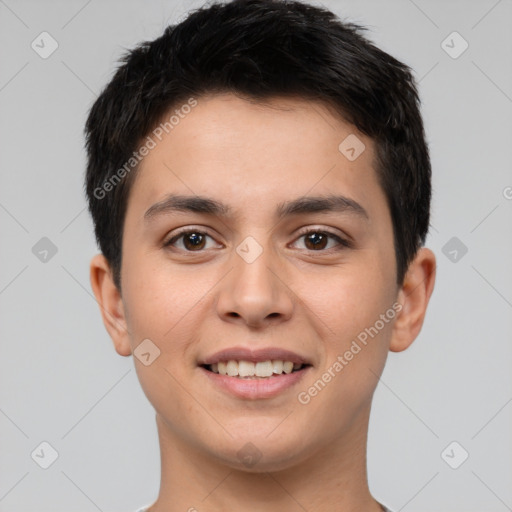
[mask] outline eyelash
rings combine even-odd
[[[313,233],[326,235],[338,242],[338,246],[332,247],[328,249],[322,249],[316,250],[304,249],[309,252],[325,252],[338,251],[347,248],[352,248],[353,246],[351,242],[330,231],[323,229],[309,229],[298,234],[297,240],[303,237]],[[213,239],[207,232],[195,229],[186,228],[180,231],[179,231],[171,238],[162,245],[165,247],[171,247],[174,243],[185,235],[193,233],[207,236]],[[200,252],[204,252],[204,250],[192,251],[185,249],[179,249],[189,253]]]

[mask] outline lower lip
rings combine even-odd
[[[296,384],[301,380],[312,366],[308,366],[300,370],[287,374],[283,374],[265,378],[246,379],[218,374],[208,370],[203,367],[198,367],[215,385],[228,392],[240,398],[247,399],[263,399],[273,397]]]

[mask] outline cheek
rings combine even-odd
[[[324,354],[315,380],[310,383],[310,387],[301,389],[302,395],[297,397],[301,406],[306,407],[308,418],[317,418],[325,430],[324,435],[340,435],[340,430],[347,427],[346,419],[357,418],[366,411],[370,403],[386,361],[395,312],[392,307],[392,303],[380,296],[375,296],[375,289],[382,289],[374,282],[374,286],[363,290],[359,287],[347,287],[340,293],[325,297],[325,316],[325,321],[333,331],[324,341]],[[328,422],[322,421],[326,413],[333,416]],[[381,314],[385,315],[388,311],[387,321],[381,320]]]
[[[394,297],[393,276],[386,267],[386,261],[377,261],[372,265],[361,256],[360,263],[342,269],[335,275],[315,280],[316,286],[302,288],[301,297],[309,310],[313,312],[319,332],[319,337],[323,342],[323,355],[319,371],[320,381],[315,382],[311,398],[312,406],[320,415],[323,408],[336,410],[341,408],[354,413],[371,399],[387,357],[395,312],[393,308]],[[381,314],[386,318],[383,322]]]
[[[180,268],[170,265],[167,260],[156,262],[142,256],[138,259],[126,260],[126,278],[125,300],[130,319],[128,327],[130,331],[130,341],[134,350],[145,339],[149,339],[158,347],[159,353],[158,358],[148,367],[136,361],[136,369],[140,383],[149,401],[159,410],[164,411],[168,401],[175,404],[174,411],[165,413],[174,416],[178,412],[186,417],[186,405],[183,401],[183,389],[180,383],[189,381],[191,372],[196,369],[196,350],[204,332],[204,325],[211,320],[213,309],[211,293],[221,277],[210,268],[200,272],[192,265],[184,265]]]
[[[208,283],[203,280],[199,280],[192,272],[192,267],[187,271],[174,272],[170,265],[161,262],[155,262],[141,254],[139,258],[134,257],[128,258],[123,263],[123,300],[127,317],[128,326],[133,338],[132,343],[139,344],[141,339],[148,338],[154,340],[162,351],[176,350],[176,334],[183,330],[190,321],[195,307],[199,305],[207,290]],[[193,327],[189,325],[190,332],[194,332]],[[173,340],[172,345],[168,340]]]
[[[323,325],[322,331],[329,340],[338,344],[344,343],[358,335],[360,331],[371,325],[392,305],[393,299],[392,275],[382,262],[376,261],[372,263],[368,258],[361,257],[359,262],[354,257],[354,264],[339,267],[336,272],[329,271],[324,274],[311,275],[305,280],[303,275],[297,277],[297,283],[294,288],[301,300],[314,315]]]
[[[136,371],[143,391],[150,402],[163,417],[173,418],[173,425],[186,431],[186,421],[180,419],[189,417],[191,405],[183,400],[183,386],[179,383],[186,382],[186,375],[190,370],[187,364],[193,365],[187,351],[195,344],[198,331],[198,322],[197,315],[201,313],[203,303],[201,301],[208,289],[208,283],[199,287],[197,278],[192,275],[175,272],[171,273],[169,265],[156,265],[141,256],[141,259],[126,259],[124,293],[125,311],[129,319],[128,326],[131,344],[134,349],[145,339],[151,340],[159,350],[159,354],[151,364],[147,366],[135,360]]]

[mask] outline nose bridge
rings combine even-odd
[[[293,303],[289,291],[276,272],[278,255],[269,244],[268,237],[264,239],[263,234],[258,242],[254,236],[247,236],[236,248],[232,257],[234,267],[221,288],[218,304],[218,313],[225,319],[240,319],[251,325],[259,325],[273,319],[274,321],[288,319],[293,309]]]

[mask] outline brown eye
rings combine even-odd
[[[205,242],[205,237],[200,233],[192,232],[194,233],[188,233],[183,236],[183,241],[184,245],[187,250],[195,250],[204,248]]]
[[[339,236],[333,233],[327,231],[311,230],[304,233],[299,237],[295,243],[302,239],[304,240],[304,249],[312,251],[323,251],[327,252],[332,249],[335,250],[339,250],[351,247],[350,243]]]
[[[208,239],[213,240],[213,238],[206,233],[195,230],[189,230],[187,231],[183,231],[177,234],[164,244],[164,247],[173,247],[183,251],[192,252],[199,252],[212,246],[208,246]]]
[[[312,250],[323,249],[326,247],[328,241],[328,237],[326,234],[318,232],[311,232],[305,236],[305,245],[307,248]]]

